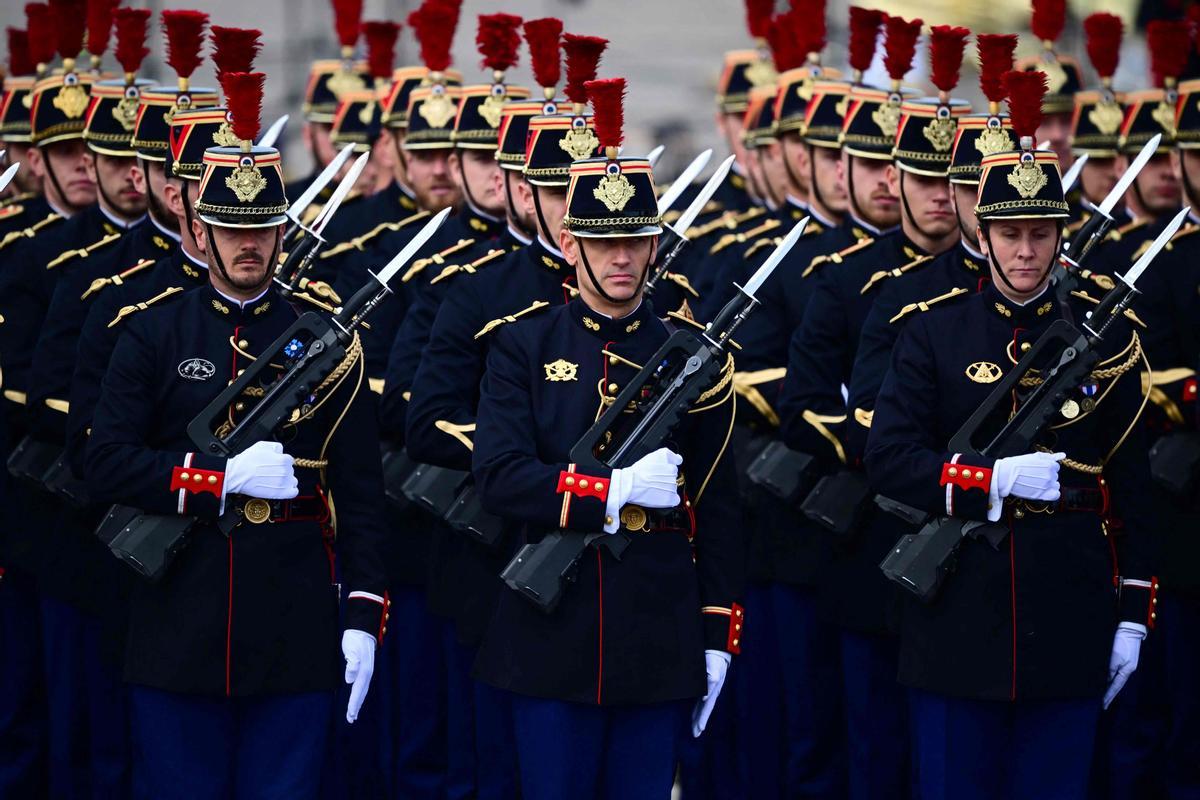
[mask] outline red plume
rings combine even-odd
[[[901,81],[906,73],[912,68],[916,45],[923,22],[920,18],[908,21],[896,16],[888,15],[885,21],[886,35],[884,65],[893,81]]]
[[[942,25],[932,27],[930,45],[931,81],[942,92],[951,92],[958,82],[967,39],[971,33],[966,27],[948,26]]]
[[[115,12],[116,36],[116,45],[115,56],[125,72],[132,74],[138,71],[149,50],[146,46],[148,23],[151,13],[148,9],[119,8]]]
[[[451,64],[450,48],[457,24],[459,13],[459,6],[449,0],[427,0],[424,4],[409,15],[408,24],[413,30],[420,45],[421,58],[427,68],[436,72],[444,72]]]
[[[482,62],[483,67],[503,72],[515,66],[518,62],[518,51],[521,43],[520,28],[523,18],[510,14],[498,13],[487,15],[479,15],[476,42],[479,51],[483,57]]]
[[[549,17],[524,22],[523,30],[529,49],[533,75],[538,85],[544,87],[555,87],[561,78],[561,62],[560,41],[562,34],[563,23],[560,19]]]
[[[225,96],[234,135],[243,141],[252,142],[257,138],[259,132],[265,74],[260,72],[247,73],[227,72],[220,76],[220,82]]]
[[[766,37],[776,70],[781,73],[802,66],[805,61],[807,51],[801,46],[795,10],[782,14],[776,15],[767,31]]]
[[[341,46],[353,48],[358,41],[363,8],[363,0],[332,0],[337,37]]]
[[[766,38],[770,27],[775,4],[773,0],[745,0],[746,19],[748,30],[751,36],[757,39]]]
[[[91,55],[99,57],[107,50],[112,29],[114,12],[121,0],[89,0],[87,11],[87,50]]]
[[[793,28],[799,40],[797,46],[804,55],[821,52],[827,43],[826,0],[790,0],[790,11],[793,17]]]
[[[863,72],[869,69],[875,54],[879,32],[884,16],[883,12],[873,9],[868,9],[852,5],[849,10],[849,30],[848,60],[851,68]]]
[[[55,43],[53,31],[53,25],[48,4],[43,2],[35,2],[25,5],[27,21],[27,32],[30,55],[35,64],[48,64],[55,58]]]
[[[1014,34],[978,34],[976,39],[980,73],[980,84],[984,95],[990,102],[998,103],[1004,100],[1006,93],[1004,75],[1013,69],[1014,55],[1018,42],[1018,36]]]
[[[1119,57],[1119,50],[1123,33],[1123,23],[1120,17],[1109,13],[1099,12],[1086,17],[1083,24],[1086,35],[1088,57],[1100,78],[1112,78],[1117,68]]]
[[[77,57],[83,49],[85,27],[87,15],[86,0],[50,0],[50,7],[56,36],[59,55],[64,59]]]
[[[208,14],[192,10],[163,10],[161,14],[162,23],[167,37],[167,62],[180,78],[189,78],[201,62],[200,52],[209,18]]]
[[[1052,42],[1058,39],[1065,25],[1066,13],[1066,0],[1033,0],[1031,24],[1031,30],[1038,39],[1044,42]]]
[[[1025,137],[1034,137],[1042,119],[1042,101],[1048,89],[1046,75],[1039,71],[1008,71],[1003,79],[1008,98],[1009,111],[1013,129],[1019,140]]]
[[[1192,47],[1191,37],[1187,22],[1179,21],[1153,20],[1147,26],[1147,44],[1151,59],[1151,70],[1157,86],[1163,86],[1166,79],[1177,79],[1185,69]]]
[[[598,37],[577,35],[568,33],[563,36],[563,46],[566,56],[567,75],[565,93],[570,102],[581,105],[588,102],[586,83],[595,80],[600,59],[608,44],[608,40]]]
[[[28,34],[25,30],[7,27],[7,38],[9,74],[15,76],[32,75],[36,69],[36,65],[30,55]]]
[[[211,29],[212,57],[218,77],[227,72],[252,72],[254,61],[262,47],[261,39],[262,32],[255,29],[232,28],[214,25]]]
[[[367,59],[369,72],[374,79],[389,79],[393,70],[395,58],[395,47],[401,28],[401,24],[390,21],[369,21],[362,24],[363,32],[367,41],[368,53]]]
[[[623,141],[623,105],[626,89],[626,81],[623,77],[610,79],[587,81],[584,88],[592,104],[594,115],[595,130],[601,149],[619,148]]]

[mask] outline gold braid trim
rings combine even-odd
[[[1128,354],[1124,361],[1116,366],[1095,370],[1090,374],[1090,378],[1097,381],[1117,378],[1127,372],[1135,365],[1142,355],[1140,338],[1135,331],[1131,337],[1130,343],[1123,352],[1103,363],[1110,363],[1123,355]],[[1028,388],[1040,385],[1044,381],[1039,375],[1027,374],[1019,382],[1020,386]]]
[[[708,409],[698,407],[723,391],[732,382],[734,374],[734,361],[732,353],[727,353],[727,360],[725,364],[722,368],[721,377],[715,385],[700,395],[696,402],[697,407],[690,409],[688,413],[698,413]],[[725,402],[723,398],[721,402]]]
[[[431,256],[413,261],[400,280],[406,283],[419,274],[429,265],[445,265],[445,258],[473,245],[475,241],[473,237],[460,240],[456,243]]]
[[[782,379],[786,374],[786,367],[779,367],[753,371],[738,371],[733,375],[734,390],[757,410],[769,424],[778,427],[780,423],[779,416],[756,386],[760,384]]]
[[[826,423],[841,423],[846,421],[846,415],[821,415],[807,409],[802,412],[802,418],[816,429],[820,435],[830,442],[833,447],[838,458],[843,464],[847,463],[844,447],[835,434],[826,427]]]
[[[461,443],[467,450],[473,452],[473,443],[471,439],[464,434],[476,431],[476,423],[472,423],[464,425],[455,424],[445,420],[438,420],[434,423],[436,429],[451,436]]]

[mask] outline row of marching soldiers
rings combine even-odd
[[[1182,79],[1195,46],[1187,22],[1155,21],[1147,30],[1155,89],[1122,93],[1114,85],[1123,23],[1108,13],[1086,19],[1087,51],[1101,88],[1083,92],[1084,70],[1053,47],[1066,24],[1066,4],[1036,2],[1031,26],[1044,51],[1028,64],[1015,63],[1016,35],[976,35],[983,112],[954,97],[970,32],[938,25],[927,36],[933,98],[909,90],[924,23],[851,7],[847,75],[824,65],[824,4],[746,2],[755,49],[728,54],[719,83],[717,122],[733,153],[706,184],[656,190],[652,160],[621,153],[623,79],[597,80],[605,39],[564,33],[561,20],[482,14],[476,38],[489,81],[467,86],[449,58],[460,3],[427,0],[407,19],[424,63],[393,69],[399,23],[361,21],[361,2],[333,2],[340,57],[312,65],[302,114],[315,173],[286,186],[274,128],[260,131],[259,31],[215,26],[200,11],[161,11],[172,84],[139,78],[152,14],[96,0],[28,4],[24,29],[11,28],[0,126],[14,194],[0,209],[0,356],[9,514],[0,539],[0,797],[667,797],[678,780],[685,797],[1187,797],[1200,783],[1192,648],[1200,615],[1193,561],[1198,286],[1191,248],[1200,86]],[[750,309],[716,378],[650,453],[618,468],[574,445],[631,388],[635,416],[660,387],[647,382],[667,337],[714,343],[713,322],[741,301]],[[514,555],[558,530],[588,534],[588,547],[553,609],[511,590]],[[882,572],[927,526],[961,525],[951,568],[919,599]],[[313,330],[340,355],[279,423],[227,450],[313,350]],[[524,40],[540,96],[505,82]],[[191,85],[208,42],[222,92]],[[1074,384],[1043,393],[1077,358],[1091,359]],[[1019,437],[998,437],[1037,408],[1042,420]],[[880,48],[887,86],[866,82]],[[110,39],[122,78],[102,72]]]

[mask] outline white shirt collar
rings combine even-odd
[[[244,308],[248,305],[256,302],[262,298],[270,289],[270,282],[259,295],[248,300],[239,300],[229,296],[223,292],[214,285],[213,288],[217,293],[231,303],[236,305],[240,308]]]

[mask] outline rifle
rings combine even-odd
[[[1088,314],[1084,323],[1078,327],[1065,320],[1056,320],[1009,373],[999,381],[989,395],[950,440],[948,450],[995,459],[1029,453],[1041,431],[1063,405],[1069,391],[1085,382],[1099,359],[1098,347],[1110,325],[1125,311],[1136,293],[1136,280],[1180,226],[1190,209],[1185,208],[1171,221],[1146,252]],[[965,535],[983,537],[997,545],[1007,532],[1006,526],[938,516],[915,534],[903,536],[879,566],[887,577],[926,602],[932,601],[953,566],[954,556]],[[996,411],[1009,406],[1014,392],[1029,369],[1044,369],[1042,380],[1000,430],[988,439]]]
[[[755,293],[803,233],[808,218],[800,221],[752,278],[701,333],[686,328],[675,331],[608,408],[571,449],[570,460],[582,468],[625,468],[663,445],[701,395],[717,383],[726,364],[732,334],[758,303]],[[524,545],[500,574],[506,585],[547,614],[555,610],[568,583],[575,579],[580,559],[592,543],[605,547],[618,560],[631,541],[625,533],[589,533],[557,529],[538,542]]]

